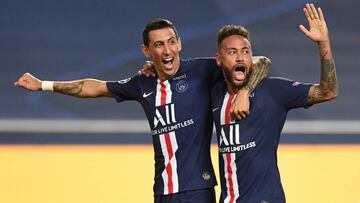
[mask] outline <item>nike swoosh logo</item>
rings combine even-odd
[[[213,107],[212,112],[214,112],[220,108],[214,108]]]
[[[149,92],[151,93],[143,93],[143,98],[145,98],[151,95],[153,92]]]

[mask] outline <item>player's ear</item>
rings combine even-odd
[[[143,44],[141,46],[142,54],[143,52],[144,56],[149,57],[151,56],[150,53],[148,46],[147,46]]]
[[[219,52],[217,52],[215,56],[216,61],[217,65],[221,68],[221,58]]]
[[[180,52],[182,48],[181,38],[179,37],[178,37],[179,51]]]

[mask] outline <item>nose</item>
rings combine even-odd
[[[164,54],[169,54],[170,52],[170,48],[169,44],[165,43],[163,51]]]
[[[236,61],[238,62],[242,62],[244,59],[244,57],[242,53],[238,53],[236,56]]]

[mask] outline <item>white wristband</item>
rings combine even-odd
[[[42,81],[42,85],[41,83],[42,87],[42,91],[49,91],[53,92],[54,91],[53,86],[54,82],[52,81]]]

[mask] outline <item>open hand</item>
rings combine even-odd
[[[329,41],[329,37],[328,30],[324,17],[323,13],[320,7],[316,9],[314,5],[315,4],[306,4],[303,10],[309,25],[309,30],[305,28],[304,24],[299,26],[299,27],[302,32],[309,38],[314,41],[318,43],[324,42],[328,42]]]

